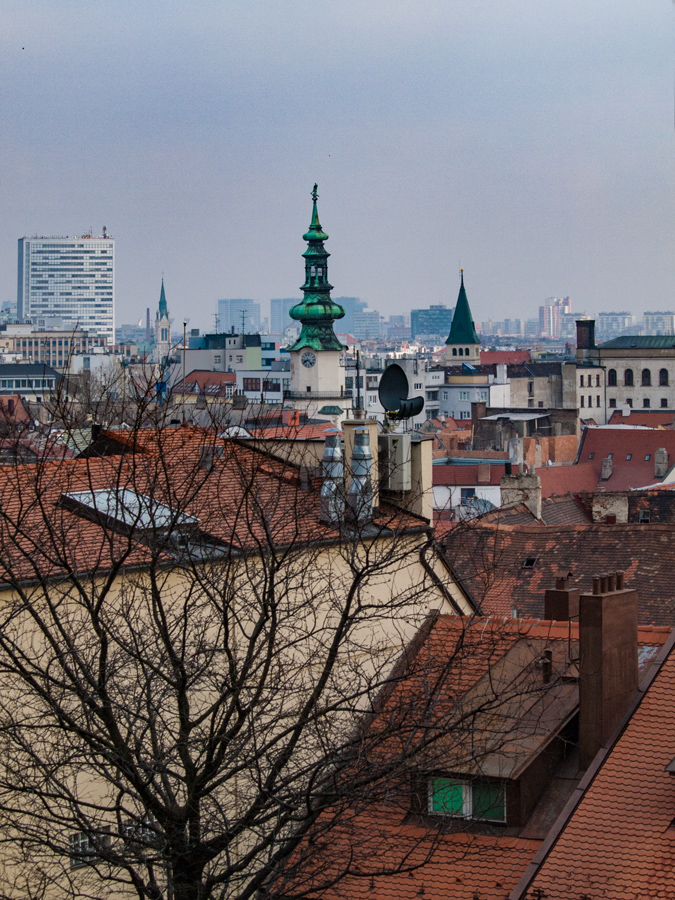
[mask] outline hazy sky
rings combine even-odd
[[[319,182],[321,224],[330,235],[329,274],[337,295],[359,295],[385,315],[456,298],[461,263],[475,320],[534,315],[545,297],[571,295],[574,311],[675,309],[673,65],[673,5],[670,0],[399,0],[365,3],[361,0],[202,0],[196,4],[164,0],[1,0],[0,22],[0,300],[16,298],[16,239],[23,234],[76,234],[105,225],[116,240],[117,323],[139,320],[149,304],[155,311],[163,271],[171,316],[190,317],[192,326],[212,327],[217,297],[296,297],[303,277],[303,234],[310,221],[312,183]]]

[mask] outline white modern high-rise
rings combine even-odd
[[[234,333],[259,333],[261,325],[260,316],[260,303],[251,299],[218,299],[217,328],[218,332],[231,332],[234,328]]]
[[[102,236],[84,235],[77,237],[21,237],[18,242],[18,273],[17,314],[20,319],[27,319],[43,325],[58,324],[60,328],[77,326],[82,329],[104,335],[110,344],[114,343],[114,239],[108,235],[104,227]]]

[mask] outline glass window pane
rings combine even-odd
[[[464,784],[461,782],[444,778],[437,778],[433,779],[432,810],[435,812],[439,812],[451,815],[461,816],[464,812]]]
[[[505,821],[505,794],[504,785],[498,784],[473,784],[473,818],[496,821]]]

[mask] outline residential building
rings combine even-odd
[[[0,325],[0,353],[4,356],[12,356],[16,359],[21,359],[36,363],[43,363],[63,372],[68,368],[70,358],[73,354],[90,353],[98,349],[108,349],[108,335],[88,332],[79,329],[65,330],[37,330],[26,324]]]
[[[451,327],[454,309],[448,307],[444,304],[436,304],[426,308],[412,310],[410,316],[411,326],[410,330],[412,339],[421,338],[442,338],[447,335]]]
[[[44,320],[57,319],[68,328],[78,328],[105,336],[109,345],[115,344],[115,281],[114,240],[103,228],[103,234],[97,237],[87,234],[73,238],[36,236],[20,238],[18,242],[18,273],[17,314],[20,320]]]
[[[625,311],[621,312],[600,312],[596,320],[596,335],[598,340],[602,342],[607,341],[625,334],[634,334],[636,325],[636,317],[628,312]]]
[[[0,365],[0,394],[18,394],[22,399],[38,403],[53,394],[61,378],[58,372],[48,365],[31,363],[12,364]]]
[[[185,354],[185,364],[187,370],[195,369],[226,372],[234,372],[245,369],[260,369],[262,365],[262,340],[260,334],[244,334],[232,332],[189,336],[188,347]]]
[[[657,312],[653,311],[643,313],[643,329],[644,335],[671,335],[675,334],[675,313],[670,311]]]
[[[237,333],[260,333],[261,327],[260,303],[251,299],[219,299],[217,303],[217,332],[224,332],[233,331]]]
[[[270,300],[270,334],[279,335],[283,338],[286,329],[294,324],[289,314],[291,308],[299,302],[299,298],[274,298]],[[240,328],[239,324],[236,330]]]
[[[557,338],[561,338],[561,314],[569,314],[572,312],[571,307],[571,299],[568,297],[561,298],[551,297],[544,300],[544,305],[539,307],[539,334],[544,337]]]
[[[375,310],[366,309],[355,312],[353,318],[353,327],[351,332],[358,341],[378,341],[380,337],[380,313]]]

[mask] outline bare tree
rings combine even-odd
[[[102,897],[131,891],[144,900],[250,898],[278,871],[291,872],[303,855],[308,837],[319,824],[323,834],[387,791],[390,778],[424,742],[423,731],[405,741],[405,752],[382,753],[383,730],[359,727],[391,674],[391,668],[429,608],[447,608],[447,593],[425,557],[432,543],[427,523],[384,501],[375,515],[364,515],[342,494],[343,515],[328,525],[321,517],[320,481],[313,472],[268,453],[263,442],[223,439],[215,411],[208,428],[166,427],[169,411],[136,385],[131,428],[105,436],[77,460],[45,460],[0,469],[0,732],[3,752],[0,767],[0,811],[4,897]],[[111,398],[105,391],[87,415],[99,421]],[[67,423],[69,397],[61,396],[60,422]]]

